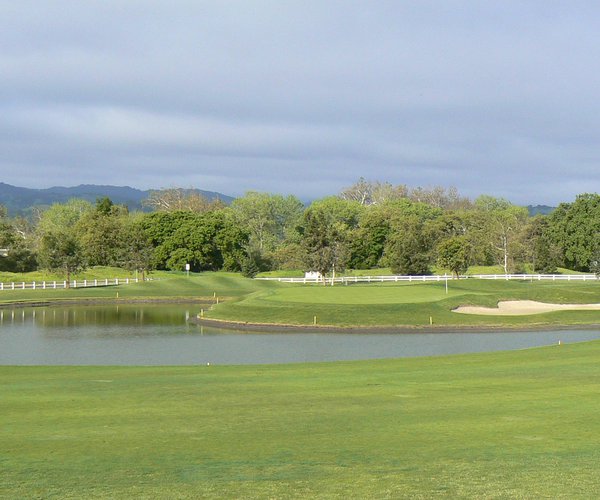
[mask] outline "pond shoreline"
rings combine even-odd
[[[363,326],[303,325],[268,323],[258,323],[195,317],[188,318],[188,323],[203,326],[207,326],[216,328],[249,332],[259,332],[322,333],[478,333],[485,333],[519,331],[553,331],[599,329],[600,323],[586,324],[550,324],[516,325],[387,325],[374,326],[370,325]],[[138,298],[102,298],[80,299],[57,299],[38,301],[28,301],[0,302],[0,309],[36,307],[46,307],[88,305],[166,304],[193,304],[209,306],[216,304],[217,300],[211,297],[194,298],[186,297],[159,298],[147,297]]]
[[[28,301],[0,302],[0,308],[15,308],[38,307],[66,306],[71,305],[103,305],[136,304],[147,304],[151,303],[162,304],[183,304],[190,303],[204,305],[212,305],[216,303],[216,300],[211,298],[196,298],[198,299],[184,297],[164,298],[156,298],[148,297],[146,298],[103,298],[81,299],[58,299],[39,301]]]
[[[415,325],[363,326],[304,325],[243,322],[208,318],[192,317],[187,322],[198,325],[231,330],[238,330],[252,332],[267,332],[316,333],[447,333],[486,333],[518,331],[555,331],[600,329],[600,324],[552,325],[545,324],[504,326],[486,325],[425,325],[421,326]]]

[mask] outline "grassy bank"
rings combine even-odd
[[[495,316],[458,315],[451,310],[461,305],[477,305],[493,307],[501,300],[533,300],[552,303],[600,303],[600,282],[576,282],[499,281],[469,279],[450,281],[446,292],[445,283],[361,283],[334,287],[319,285],[285,284],[218,305],[206,314],[210,318],[247,322],[304,325],[312,325],[316,319],[318,325],[351,326],[407,326],[411,327],[440,326],[507,327],[557,325],[580,325],[600,323],[600,311],[564,311],[526,316]]]
[[[600,323],[600,311],[562,311],[521,317],[460,315],[451,311],[461,305],[495,306],[499,301],[524,299],[553,303],[600,303],[600,281],[578,282],[518,281],[462,279],[449,281],[447,294],[444,282],[416,283],[362,283],[334,286],[292,284],[247,279],[233,273],[203,273],[187,276],[182,273],[163,273],[155,274],[150,282],[117,286],[63,290],[0,290],[0,304],[71,300],[142,299],[178,299],[187,300],[220,298],[220,303],[205,313],[206,318],[239,322],[312,326],[316,320],[319,326],[362,327],[412,327],[445,326],[488,327],[537,327],[567,325],[588,325]]]
[[[254,281],[242,278],[236,273],[207,273],[193,274],[188,277],[183,273],[169,273],[163,272],[153,274],[151,281],[115,286],[65,289],[7,290],[0,291],[0,304],[5,304],[13,302],[32,302],[44,300],[60,301],[67,300],[117,299],[117,293],[119,299],[160,298],[178,298],[187,299],[212,298],[216,296],[223,298],[233,298],[246,296],[251,293],[272,288],[274,284],[266,282]]]
[[[600,489],[600,425],[599,414],[600,342],[503,353],[382,361],[276,366],[226,367],[0,367],[0,497],[5,498],[526,498],[589,498]]]

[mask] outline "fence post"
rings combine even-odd
[[[25,287],[25,282],[22,282],[22,289],[25,290],[26,286]]]
[[[86,287],[87,287],[87,279],[84,279],[84,281],[83,286]]]

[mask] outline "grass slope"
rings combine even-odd
[[[419,327],[428,326],[431,320],[434,325],[456,326],[463,325],[476,327],[495,326],[499,327],[557,325],[600,324],[600,311],[564,311],[518,317],[500,316],[496,317],[454,314],[450,311],[460,305],[471,305],[494,306],[500,301],[525,299],[553,303],[600,303],[600,282],[595,282],[503,281],[469,279],[450,281],[447,295],[444,283],[369,283],[334,286],[291,284],[283,284],[216,306],[206,314],[210,318],[246,322],[305,325],[311,325],[316,315],[318,324],[340,326],[402,326]]]
[[[592,498],[600,489],[600,419],[600,342],[512,352],[435,358],[277,366],[212,367],[0,367],[0,498],[541,498]]]
[[[219,297],[238,297],[245,296],[253,292],[272,288],[274,284],[267,282],[255,281],[242,278],[237,274],[223,272],[194,274],[187,277],[181,273],[163,273],[155,274],[152,281],[134,284],[104,287],[97,287],[70,289],[46,289],[6,290],[0,291],[0,303],[8,303],[17,301],[68,300],[116,299],[117,293],[120,299],[146,298],[212,298],[215,294]]]
[[[0,303],[72,300],[117,299],[117,293],[120,300],[165,298],[186,300],[219,297],[222,302],[206,312],[206,318],[243,322],[275,324],[313,325],[315,316],[318,324],[345,327],[395,327],[399,326],[416,327],[429,326],[431,320],[434,326],[512,327],[600,324],[600,311],[564,311],[516,317],[458,315],[450,311],[460,305],[495,306],[499,300],[527,299],[553,303],[600,303],[600,281],[574,282],[481,280],[472,279],[450,280],[447,295],[444,282],[361,283],[335,286],[293,284],[246,279],[235,273],[201,273],[187,277],[182,273],[162,273],[156,275],[154,281],[115,287],[82,288],[66,290],[0,290]]]

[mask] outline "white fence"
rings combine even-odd
[[[339,283],[343,284],[364,282],[368,283],[375,282],[440,282],[457,278],[451,275],[407,276],[396,275],[390,275],[386,276],[342,276],[334,278],[327,278],[323,279],[310,277],[298,278],[276,277],[259,277],[254,279],[272,281],[307,284],[324,282],[328,284]],[[474,278],[481,279],[504,280],[539,281],[590,281],[598,279],[594,274],[581,274],[571,275],[549,274],[480,274],[478,275],[465,275],[460,277],[460,279],[467,279]]]
[[[5,290],[21,290],[30,289],[34,290],[39,289],[62,289],[67,288],[67,281],[41,281],[37,282],[20,282],[0,283],[0,291]],[[115,278],[111,279],[76,280],[70,281],[70,288],[101,287],[127,284],[139,282],[139,278]]]

